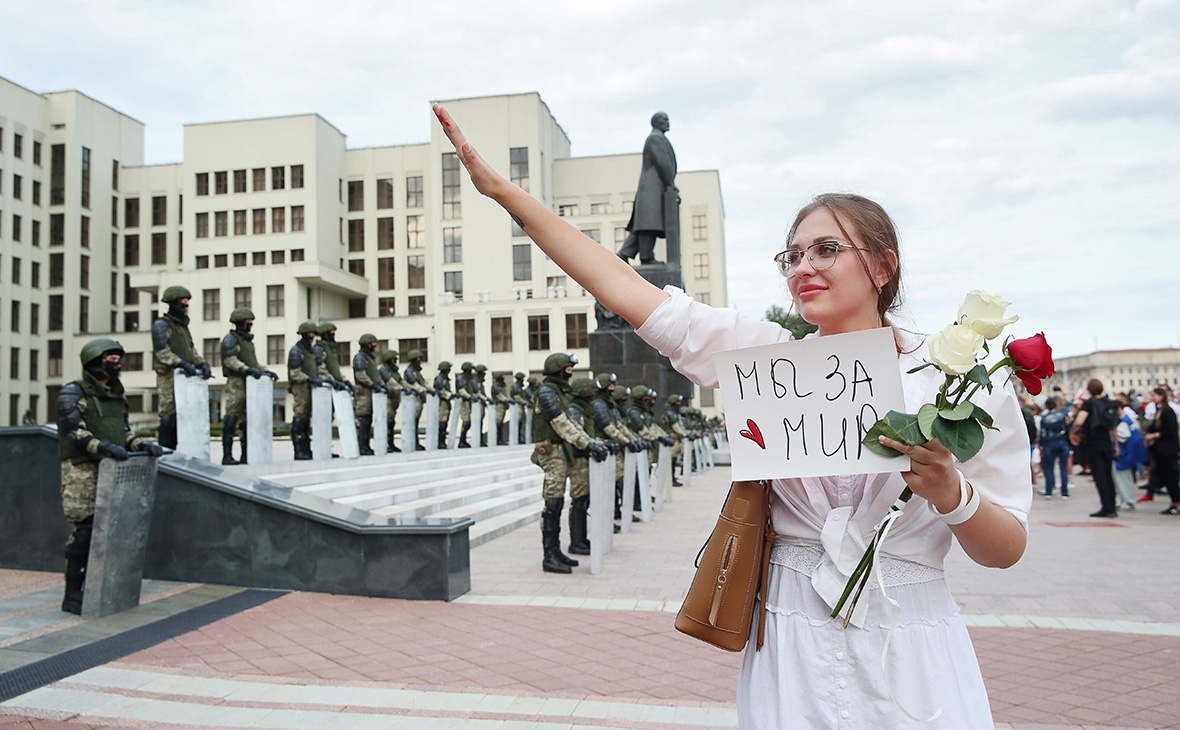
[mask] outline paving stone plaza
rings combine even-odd
[[[673,618],[691,578],[693,560],[716,517],[729,482],[729,469],[719,465],[676,493],[656,519],[616,538],[603,573],[591,576],[585,562],[569,576],[542,573],[535,522],[471,549],[471,591],[452,603],[245,590],[234,587],[148,581],[142,606],[90,622],[60,612],[60,574],[0,570],[0,697],[12,696],[12,687],[37,686],[0,703],[0,728],[468,728],[481,730],[626,728],[681,729],[736,727],[735,688],[739,657],[686,638],[673,629]],[[1089,520],[1097,498],[1088,477],[1075,476],[1072,501],[1034,499],[1029,550],[1018,566],[1004,572],[975,566],[954,547],[947,574],[976,645],[998,728],[1040,729],[1180,728],[1180,578],[1171,561],[1179,523],[1143,506],[1114,520]],[[157,642],[141,633],[172,620],[188,620],[196,627]],[[36,673],[61,677],[46,684]]]

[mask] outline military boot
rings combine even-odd
[[[467,439],[467,435],[470,427],[470,421],[463,424],[460,436],[457,443],[457,448],[470,448],[470,444]]]
[[[560,550],[560,519],[564,501],[563,497],[545,499],[544,507],[542,513],[543,571],[548,572],[568,574],[572,572],[570,564],[577,565],[577,561],[565,556]]]
[[[294,418],[291,423],[291,436],[294,449],[294,456],[295,460],[312,460],[312,455],[310,445],[309,420],[305,418]]]
[[[570,541],[569,552],[578,555],[590,555],[590,543],[588,539],[587,520],[590,496],[572,498],[569,516]]]
[[[247,425],[245,420],[243,420],[239,423],[240,433],[239,439],[240,447],[240,451],[239,464],[244,465],[248,463],[247,452]]]
[[[370,443],[371,439],[372,415],[367,415],[356,418],[358,433],[359,455],[375,455]]]
[[[390,453],[400,453],[401,449],[397,445],[397,440],[394,428],[394,422],[390,421],[387,426],[387,451]]]
[[[221,465],[238,465],[240,462],[232,457],[233,448],[234,434],[238,419],[234,416],[224,416],[222,423],[222,437],[223,453],[221,461]]]
[[[447,450],[447,430],[446,425],[440,421],[438,434],[437,447],[440,450]]]
[[[65,588],[61,610],[76,615],[81,615],[84,596],[85,575],[89,556],[93,516],[75,525],[73,532],[68,540],[64,553],[65,561]]]

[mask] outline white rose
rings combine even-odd
[[[984,336],[971,328],[960,324],[951,324],[929,339],[929,349],[930,357],[937,367],[948,374],[961,375],[971,370],[976,365],[976,357],[984,342]]]
[[[957,314],[956,322],[972,329],[988,340],[998,337],[1006,326],[1017,321],[1018,317],[1014,315],[1008,319],[1004,317],[1006,309],[1011,303],[982,290],[975,290],[968,293]]]

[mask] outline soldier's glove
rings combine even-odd
[[[347,389],[346,384],[342,381],[334,380],[332,382],[335,389],[339,391],[343,391]]]
[[[620,445],[615,441],[611,439],[606,439],[605,444],[611,455],[612,454],[618,454],[620,450]]]
[[[317,377],[308,377],[308,383],[313,387],[320,387],[324,385],[324,381]]]
[[[186,375],[190,377],[194,377],[198,375],[198,370],[193,364],[186,361],[182,361],[179,367]]]
[[[274,382],[277,382],[278,378],[278,375],[272,371],[267,371],[262,374],[268,377]]]
[[[595,442],[591,442],[588,447],[595,461],[600,462],[604,461],[607,457],[609,452],[607,448],[601,444]]]
[[[670,437],[664,436],[659,438],[660,443],[666,446],[670,447],[674,446],[674,440]]]
[[[433,388],[429,388],[425,391],[430,395],[437,396],[439,395],[439,391]]]
[[[641,452],[644,448],[642,444],[641,440],[633,440],[635,441],[628,442],[627,445],[628,450],[633,453],[637,453]]]
[[[129,452],[123,447],[114,444],[108,441],[102,440],[98,446],[98,452],[105,455],[120,461],[126,461],[129,457]]]
[[[345,388],[351,393],[349,394],[355,394],[356,390],[354,385],[352,383],[345,381],[343,384]]]
[[[261,377],[263,373],[260,369],[252,367],[248,367],[245,374],[256,379]]]
[[[201,365],[201,375],[203,379],[210,379],[212,375],[211,365],[207,362],[203,362]]]
[[[144,441],[139,444],[139,450],[146,453],[152,457],[158,457],[164,455],[165,449],[157,443]]]

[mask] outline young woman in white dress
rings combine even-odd
[[[975,398],[993,417],[999,431],[988,431],[982,451],[962,465],[936,440],[915,448],[881,439],[911,457],[911,470],[892,474],[773,480],[772,514],[778,538],[773,551],[771,576],[763,597],[767,604],[766,642],[761,652],[750,641],[737,685],[741,728],[955,728],[993,728],[987,695],[970,639],[943,577],[942,566],[953,535],[971,560],[988,567],[1011,567],[1024,553],[1031,496],[1027,481],[1027,439],[1022,415],[1011,387],[1006,383]],[[493,170],[467,141],[448,111],[436,104],[435,112],[477,190],[503,207],[546,254],[602,304],[631,323],[642,338],[671,359],[674,368],[704,387],[718,386],[711,358],[715,352],[788,340],[792,335],[775,323],[747,320],[733,311],[700,305],[676,288],[657,289],[613,253],[582,234],[540,202]],[[788,236],[786,249],[775,258],[798,311],[822,336],[890,326],[885,314],[898,304],[900,261],[895,226],[879,205],[856,195],[823,195],[799,212]],[[875,527],[907,484],[915,494],[884,545],[879,568],[889,598],[901,604],[896,614],[873,578],[849,624],[828,617]],[[894,329],[908,412],[932,400],[941,379],[936,368],[907,373],[922,362],[922,338]]]

